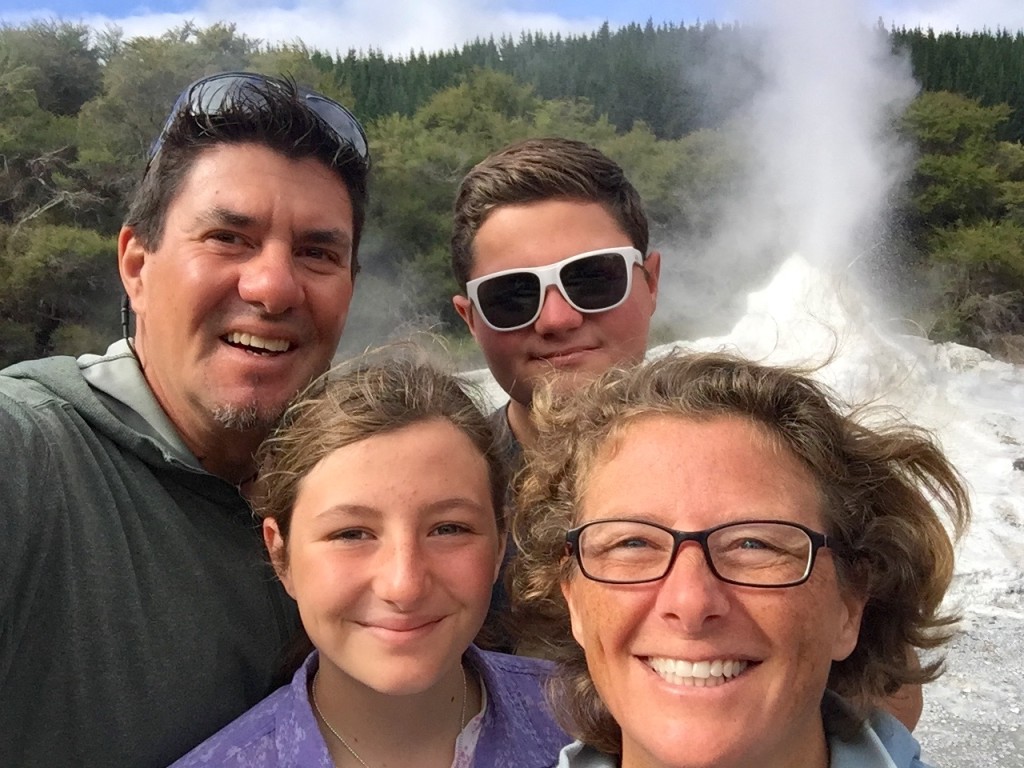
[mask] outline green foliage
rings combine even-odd
[[[660,141],[646,123],[639,121],[625,134],[613,134],[602,137],[587,137],[628,171],[629,178],[645,200],[670,200],[679,180],[679,169],[682,159],[678,151],[678,142]]]
[[[1000,198],[999,175],[995,167],[972,152],[953,155],[929,155],[921,158],[917,165],[917,183],[921,188],[914,200],[922,217],[934,225],[946,226],[960,222],[970,222],[996,214]]]
[[[380,245],[364,247],[364,261],[370,273],[392,277],[400,286],[405,299],[403,316],[430,324],[439,323],[442,331],[455,331],[462,326],[449,301],[458,289],[450,270],[451,209],[456,187],[469,168],[496,148],[525,137],[557,134],[582,139],[598,146],[621,164],[648,203],[654,232],[676,231],[695,222],[687,222],[679,190],[688,190],[693,198],[707,197],[709,190],[722,186],[715,173],[727,166],[722,157],[724,145],[710,132],[679,141],[660,141],[646,124],[638,122],[626,133],[618,133],[605,116],[597,117],[589,102],[568,100],[545,101],[510,76],[487,70],[474,70],[460,84],[439,92],[410,118],[394,115],[376,120],[371,129],[375,148],[373,199],[370,215],[371,227],[383,235]]]
[[[1000,142],[996,149],[996,162],[1001,174],[1007,179],[1015,182],[1024,181],[1024,146],[1020,143]]]
[[[1020,145],[996,140],[998,128],[1006,119],[1005,107],[982,107],[978,102],[951,94],[924,94],[907,110],[906,121],[924,151],[918,161],[913,182],[915,217],[926,255],[917,268],[923,283],[929,287],[925,301],[934,319],[930,333],[933,338],[971,344],[997,352],[1011,347],[1024,333],[1024,152]]]
[[[1018,143],[1000,142],[996,151],[996,165],[1002,178],[999,184],[999,194],[998,203],[1005,211],[1005,219],[1024,226],[1024,145]]]
[[[31,224],[15,229],[4,230],[0,245],[0,319],[7,322],[7,335],[20,339],[19,345],[23,345],[27,328],[33,339],[33,354],[37,356],[53,351],[55,335],[62,326],[74,323],[84,323],[111,331],[110,323],[101,323],[102,316],[116,317],[116,301],[119,294],[115,263],[113,242],[93,231],[60,225]],[[0,361],[5,364],[14,361],[8,358]],[[12,330],[12,323],[23,327]]]
[[[35,340],[33,329],[25,323],[0,317],[0,369],[19,361],[37,357]]]
[[[920,150],[925,154],[949,154],[967,151],[989,153],[996,142],[996,129],[1008,119],[1011,110],[1006,103],[984,108],[978,100],[947,91],[924,93],[909,106],[904,115],[904,121],[916,137]]]
[[[204,30],[187,23],[157,37],[136,38],[124,44],[119,52],[104,68],[103,93],[83,108],[80,115],[81,162],[141,169],[146,154],[177,96],[194,79],[220,71],[246,69],[259,49],[257,42],[236,34],[234,25],[216,24]]]
[[[533,88],[537,97],[546,100],[584,100],[620,131],[628,131],[635,121],[647,123],[658,137],[676,138],[694,130],[719,124],[748,96],[757,75],[744,56],[733,57],[734,66],[717,68],[708,62],[717,62],[726,49],[741,43],[738,29],[711,24],[654,26],[650,21],[644,27],[634,23],[612,32],[607,23],[593,34],[563,37],[559,34],[523,33],[520,38],[478,39],[457,49],[432,53],[411,53],[407,58],[384,56],[379,51],[351,52],[333,62],[339,79],[351,87],[359,113],[370,120],[395,113],[410,117],[439,91],[457,84],[468,72],[480,68],[502,72]]]
[[[1007,119],[1007,106],[983,107],[977,101],[955,94],[942,92],[921,94],[910,106],[904,116],[904,125],[915,141],[920,153],[912,185],[918,227],[942,227],[967,224],[1002,215],[1006,191],[1001,186],[1007,179],[999,164],[1015,161],[1000,145],[996,137],[997,128]]]
[[[0,61],[0,152],[5,172],[0,177],[0,223],[17,224],[41,217],[52,222],[71,222],[93,198],[82,180],[75,180],[72,169],[75,141],[75,118],[51,113],[40,107],[32,84],[37,73],[32,67],[23,64],[9,67],[9,60]]]
[[[26,85],[35,93],[37,103],[42,110],[60,116],[70,116],[76,114],[84,103],[98,94],[101,89],[101,72],[98,53],[89,43],[90,34],[87,25],[64,21],[38,21],[21,28],[0,26],[0,61],[6,60],[9,68],[25,67],[31,74]]]
[[[719,202],[734,189],[740,168],[738,162],[739,154],[730,143],[729,133],[705,130],[695,132],[675,141],[658,140],[646,124],[638,122],[629,132],[593,142],[620,163],[644,200],[651,223],[652,237],[655,242],[671,236],[708,236],[716,222]]]
[[[45,110],[39,104],[33,85],[37,72],[27,65],[11,65],[0,58],[0,153],[6,156],[15,155],[43,154],[74,144],[74,123],[70,119]]]
[[[956,266],[963,281],[962,292],[986,292],[997,291],[1006,286],[1015,285],[1024,290],[1024,227],[1014,222],[1001,222],[985,221],[974,226],[962,227],[944,232],[937,236],[937,243],[933,255],[936,261]]]
[[[94,326],[74,323],[65,323],[58,327],[51,336],[50,348],[49,353],[56,355],[67,355],[77,357],[85,351],[101,352],[109,346],[111,339],[109,332],[103,331]]]
[[[250,63],[246,68],[263,74],[289,77],[299,84],[317,91],[345,105],[351,105],[355,99],[350,88],[341,85],[331,67],[322,62],[322,57],[317,57],[316,52],[300,42],[259,51],[248,57]]]
[[[959,30],[937,34],[932,31],[893,29],[891,35],[894,48],[908,52],[915,78],[927,92],[955,92],[977,100],[984,106],[1009,105],[1008,119],[997,128],[996,139],[1018,141],[1024,140],[1024,80],[1020,77],[1024,69],[1024,32],[1011,33],[1007,30],[973,32],[966,34]]]

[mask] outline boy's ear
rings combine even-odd
[[[463,320],[471,334],[476,338],[475,327],[476,319],[472,303],[468,297],[460,295],[456,295],[452,297],[453,306],[460,317]]]

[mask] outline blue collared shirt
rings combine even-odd
[[[849,739],[841,739],[838,735],[830,734],[828,738],[831,757],[830,768],[929,768],[920,758],[920,747],[912,735],[898,720],[882,710],[876,710],[861,726],[858,732]],[[604,754],[578,741],[562,749],[558,768],[618,768],[620,762],[618,757]],[[827,726],[838,710],[846,707],[838,696],[827,690],[822,708],[827,730]]]

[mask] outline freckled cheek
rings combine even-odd
[[[292,580],[296,599],[301,607],[313,614],[323,614],[330,615],[344,612],[356,604],[367,589],[366,580],[360,577],[362,572],[352,564],[344,563],[331,567],[327,566],[326,559],[321,553],[313,557],[313,562],[302,562],[293,557],[291,566]]]
[[[815,686],[826,683],[831,663],[830,651],[832,640],[828,633],[833,623],[833,610],[825,601],[818,599],[783,607],[765,621],[773,622],[761,627],[769,632],[777,646],[787,650],[794,668],[792,674],[795,679],[813,681]]]
[[[297,602],[301,620],[315,642],[322,639],[319,635],[323,632],[332,632],[359,617],[358,598],[347,591],[326,583],[308,586]]]
[[[439,555],[431,560],[430,569],[436,579],[447,585],[451,590],[471,596],[485,594],[489,602],[494,572],[498,564],[497,554],[498,550],[496,545],[489,544],[481,547],[472,552]]]
[[[801,676],[815,678],[827,677],[827,672],[831,662],[822,651],[822,643],[816,641],[806,632],[794,646],[795,663],[800,671]]]
[[[608,659],[628,655],[629,642],[640,630],[647,614],[644,606],[636,601],[616,599],[610,595],[598,594],[590,594],[580,615],[584,625],[583,629],[588,641],[588,654],[593,654],[594,658]]]

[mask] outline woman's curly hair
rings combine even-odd
[[[867,598],[858,643],[851,656],[832,665],[828,687],[849,700],[862,716],[872,701],[894,692],[903,685],[928,682],[939,676],[941,659],[917,668],[908,658],[908,648],[933,649],[949,641],[956,616],[942,611],[942,601],[953,575],[953,541],[963,533],[971,515],[965,483],[928,432],[891,417],[868,426],[869,411],[854,412],[800,369],[762,365],[723,353],[674,353],[632,369],[613,369],[582,390],[566,396],[547,388],[534,396],[533,417],[539,433],[535,444],[525,448],[525,468],[520,476],[512,532],[519,550],[511,578],[515,619],[530,644],[560,664],[548,692],[564,728],[583,741],[613,755],[621,751],[621,731],[595,690],[582,648],[574,641],[560,584],[578,575],[573,559],[566,557],[565,532],[577,524],[588,479],[597,459],[636,419],[667,415],[701,422],[720,417],[744,417],[763,429],[771,441],[801,459],[818,483],[827,533],[845,544],[843,556],[834,558],[841,586]]]

